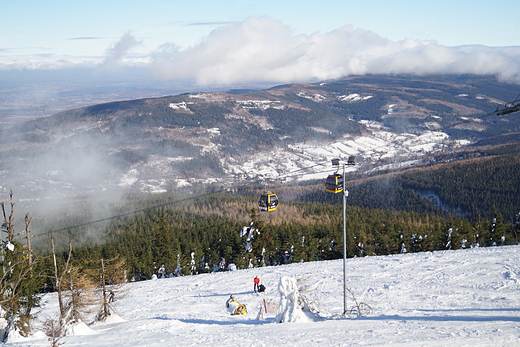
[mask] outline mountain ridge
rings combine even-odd
[[[213,182],[236,185],[237,179],[248,182],[282,179],[296,180],[315,179],[330,169],[329,160],[335,157],[357,156],[359,165],[353,170],[366,172],[397,167],[392,163],[415,163],[430,158],[435,153],[456,151],[471,144],[520,131],[520,127],[508,117],[483,119],[478,118],[513,99],[516,95],[509,84],[500,82],[492,77],[467,75],[395,76],[369,75],[348,77],[340,80],[282,85],[263,90],[243,93],[193,92],[163,97],[114,102],[73,109],[20,124],[4,132],[0,154],[3,170],[1,176],[4,188],[21,184],[33,193],[58,190],[65,194],[72,191],[119,188],[149,192],[170,191],[180,187]],[[318,163],[319,170],[306,169]],[[294,178],[292,172],[299,172]]]

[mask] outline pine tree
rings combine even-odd
[[[99,279],[98,295],[101,297],[101,307],[96,317],[96,320],[101,321],[105,321],[110,316],[115,313],[113,306],[113,304],[118,296],[124,295],[124,290],[121,285],[126,282],[126,278],[125,273],[126,273],[125,260],[118,257],[110,259],[100,259],[98,268],[87,271],[92,279],[97,278]]]
[[[1,341],[6,343],[11,329],[19,332],[22,336],[26,336],[31,332],[30,323],[32,310],[39,305],[38,291],[42,283],[41,279],[34,272],[34,266],[38,260],[33,259],[30,249],[19,242],[14,240],[15,233],[14,226],[14,209],[13,194],[10,190],[9,201],[10,209],[8,214],[3,201],[1,204],[4,220],[2,226],[2,231],[7,233],[7,239],[4,247],[0,252],[0,306],[4,314],[3,317],[7,323],[2,332]],[[29,227],[30,219],[26,215],[26,233],[29,234]]]
[[[176,242],[173,237],[173,234],[170,226],[167,220],[166,214],[163,211],[160,216],[159,223],[157,230],[155,233],[155,246],[154,250],[156,255],[154,260],[159,264],[166,264],[167,267],[172,267],[175,263],[176,256],[175,251],[175,246]]]
[[[75,324],[88,321],[88,315],[94,312],[97,307],[99,307],[100,302],[99,298],[95,296],[96,283],[92,279],[88,277],[81,271],[80,267],[75,266],[71,266],[64,281],[64,282],[68,282],[68,291],[66,292],[68,296],[68,301],[66,304],[66,311],[64,319],[65,325]]]

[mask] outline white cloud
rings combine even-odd
[[[440,46],[434,41],[425,41],[413,39],[405,39],[397,42],[386,39],[372,32],[347,25],[331,32],[306,35],[293,35],[290,29],[279,21],[266,17],[252,17],[240,23],[218,27],[205,39],[196,45],[182,51],[174,45],[164,44],[152,57],[152,70],[155,77],[165,79],[195,79],[199,84],[220,83],[261,82],[283,82],[337,78],[352,74],[381,73],[456,73],[495,74],[504,79],[520,82],[520,47],[504,47],[494,48],[483,46],[468,46],[454,47]]]
[[[454,47],[442,46],[432,40],[427,41],[409,38],[398,41],[389,40],[373,32],[346,25],[330,32],[295,35],[291,29],[280,21],[267,17],[250,17],[242,22],[223,25],[212,31],[208,36],[189,48],[183,49],[171,42],[165,43],[154,52],[130,55],[131,50],[142,43],[128,31],[114,45],[108,48],[105,57],[24,57],[7,61],[0,56],[0,70],[15,69],[69,69],[73,67],[108,69],[124,66],[137,66],[149,68],[151,77],[164,80],[190,81],[201,85],[214,84],[229,84],[262,82],[277,83],[324,80],[355,74],[386,74],[409,73],[419,74],[440,73],[452,73],[489,74],[496,75],[503,80],[520,83],[520,46],[503,47],[473,46],[462,46]]]
[[[120,65],[121,61],[129,52],[133,48],[141,44],[141,42],[135,39],[135,38],[130,32],[126,32],[115,44],[107,49],[105,59],[101,63],[99,67],[102,69],[111,69],[116,68]]]

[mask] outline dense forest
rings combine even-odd
[[[438,158],[438,162],[434,162],[397,172],[389,172],[370,177],[365,177],[358,174],[348,178],[349,204],[362,207],[410,211],[421,213],[433,213],[446,216],[453,214],[475,221],[482,217],[490,219],[495,210],[501,213],[508,222],[513,222],[520,208],[520,158],[518,143],[515,144],[484,148],[480,147],[473,150]],[[328,193],[316,186],[299,195],[296,199],[302,201],[316,201],[333,204],[341,203],[341,197]]]
[[[184,196],[177,194],[129,194],[113,211],[116,215],[101,223],[82,223],[81,219],[72,218],[67,222],[73,225],[56,230],[48,230],[47,234],[54,234],[59,248],[66,249],[70,240],[75,238],[72,256],[75,264],[90,263],[98,259],[110,259],[120,257],[126,260],[127,275],[136,279],[145,279],[158,272],[163,264],[168,273],[183,275],[227,269],[228,264],[234,264],[238,268],[246,268],[250,266],[279,265],[291,262],[324,260],[343,257],[342,205],[317,202],[283,201],[273,213],[257,212],[256,197],[224,193],[208,193],[194,196]],[[403,211],[355,206],[348,204],[347,211],[347,257],[438,250],[517,243],[516,224],[504,222],[502,215],[495,211],[491,218],[482,218],[472,222],[465,218],[447,213]],[[247,250],[247,238],[241,235],[242,228],[251,226],[255,229],[251,242],[252,250]],[[64,251],[62,257],[68,258],[68,251]]]

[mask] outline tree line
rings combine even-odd
[[[225,193],[206,194],[192,198],[182,199],[176,194],[156,194],[150,201],[143,194],[143,201],[134,195],[132,199],[133,203],[139,202],[139,211],[114,220],[93,233],[99,241],[76,245],[71,252],[74,261],[80,263],[95,259],[120,257],[125,258],[128,276],[137,273],[137,279],[150,278],[162,265],[173,274],[180,264],[182,274],[186,275],[193,272],[190,268],[193,253],[197,272],[213,271],[224,258],[227,264],[232,263],[239,268],[246,268],[250,266],[273,265],[290,262],[342,258],[342,205],[318,202],[282,201],[276,211],[268,213],[259,213],[256,206],[256,198],[252,196],[241,196]],[[517,242],[516,223],[506,222],[498,211],[492,211],[490,218],[482,218],[472,221],[464,217],[446,213],[403,211],[391,209],[361,207],[348,204],[347,211],[348,257],[387,254],[402,252],[403,244],[407,250],[426,251],[449,248],[454,249]],[[251,241],[252,250],[248,252],[246,238],[240,235],[243,228],[251,225],[258,230]],[[82,227],[75,231],[82,233]]]

